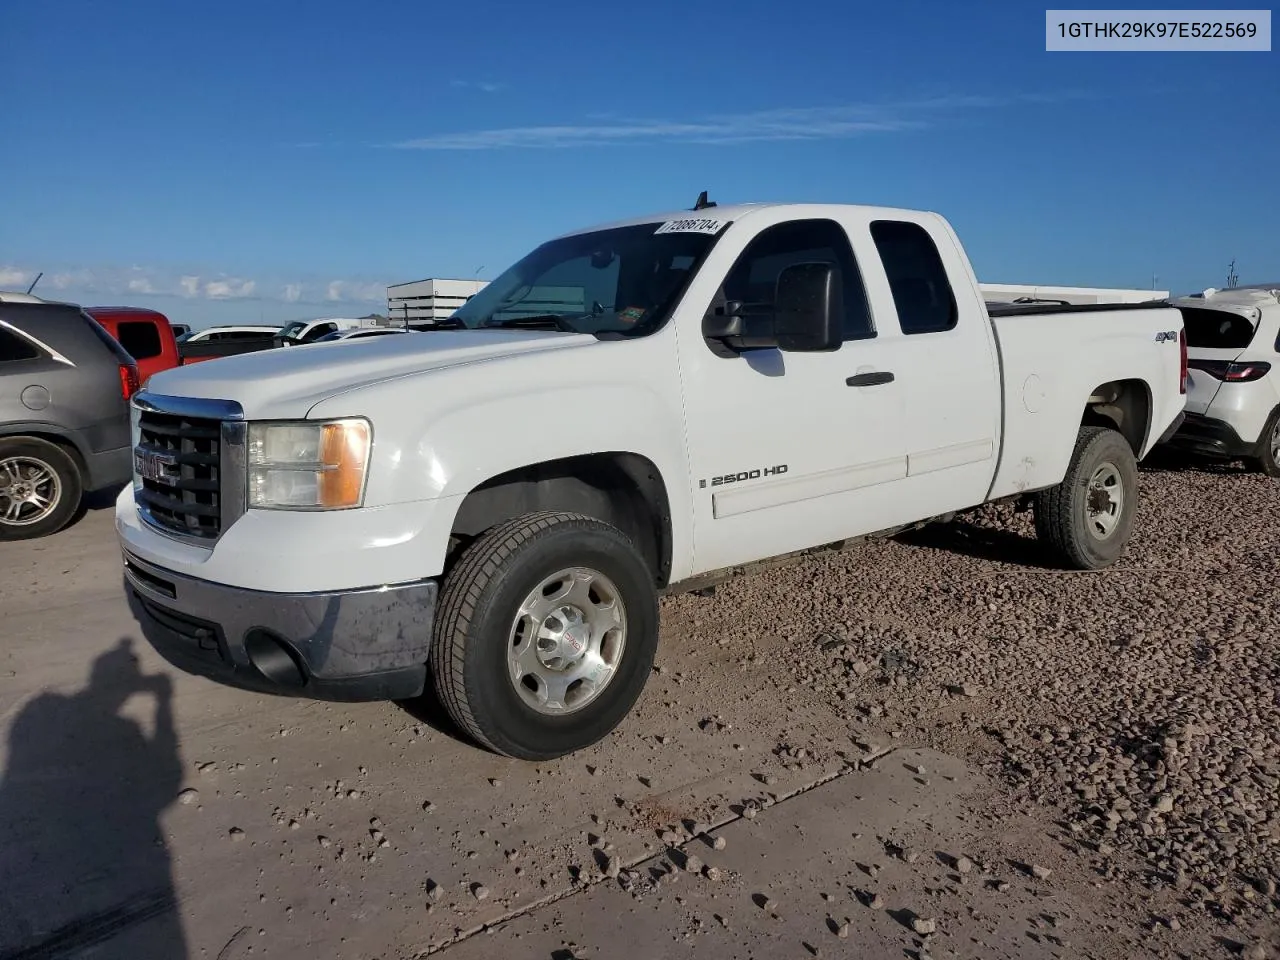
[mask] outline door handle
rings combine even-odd
[[[893,372],[883,371],[877,371],[858,374],[846,378],[846,386],[857,387],[880,385],[893,382],[895,378]]]

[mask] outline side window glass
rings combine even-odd
[[[871,224],[870,230],[888,278],[901,328],[904,335],[947,331],[956,327],[958,310],[945,268],[934,242],[925,229],[917,224],[899,221],[876,221]]]
[[[336,324],[330,323],[326,323],[317,326],[304,336],[303,340],[307,342],[312,342],[327,334],[335,332],[337,328]]]
[[[31,360],[40,358],[43,354],[37,347],[25,338],[7,329],[0,327],[0,363]]]
[[[159,332],[153,324],[133,321],[118,324],[118,339],[122,347],[137,361],[157,356],[163,352]]]
[[[750,242],[730,271],[721,289],[725,299],[760,304],[773,304],[779,274],[790,265],[816,262],[834,264],[843,288],[844,336],[845,341],[874,337],[875,333],[861,275],[844,229],[832,220],[814,219],[785,222],[766,229]]]

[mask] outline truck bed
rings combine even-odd
[[[1113,411],[1130,421],[1129,436],[1139,460],[1144,458],[1160,437],[1164,426],[1176,420],[1186,402],[1180,385],[1181,372],[1179,334],[1184,328],[1180,310],[1162,300],[1135,304],[1060,305],[1048,304],[1004,305],[988,308],[1002,372],[1004,425],[999,466],[988,497],[992,499],[1044,489],[1062,480],[1072,451],[1060,439],[1078,429],[1080,412],[1089,403],[1109,403],[1108,394],[1129,390],[1141,398],[1137,413],[1146,423],[1135,422],[1124,401]],[[1025,317],[1036,317],[1036,323],[1019,323]]]

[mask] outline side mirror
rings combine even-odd
[[[820,352],[838,350],[843,341],[843,314],[842,293],[836,268],[829,263],[801,263],[787,267],[779,275],[776,285],[773,332],[779,349],[788,352]]]
[[[765,304],[756,304],[733,300],[712,308],[704,317],[702,323],[702,334],[713,346],[714,351],[728,357],[745,350],[776,348],[778,344],[772,330],[772,306]],[[748,322],[749,318],[755,318],[755,322]]]

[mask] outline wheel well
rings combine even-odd
[[[55,433],[48,433],[37,430],[33,431],[24,430],[13,433],[0,433],[0,440],[13,439],[38,439],[52,444],[63,450],[71,459],[76,466],[82,484],[88,484],[87,465],[78,447],[66,437]]]
[[[1129,443],[1135,455],[1139,456],[1147,437],[1151,416],[1151,397],[1148,385],[1142,380],[1120,380],[1102,384],[1093,391],[1088,399],[1081,422],[1081,426],[1100,426],[1116,429]]]
[[[563,510],[584,514],[616,526],[634,541],[652,572],[659,590],[668,583],[671,561],[671,522],[669,504],[664,482],[654,463],[633,453],[614,452],[566,458],[523,467],[497,476],[476,487],[465,497],[454,521],[448,561],[451,565],[458,548],[500,522],[522,514],[542,510]]]

